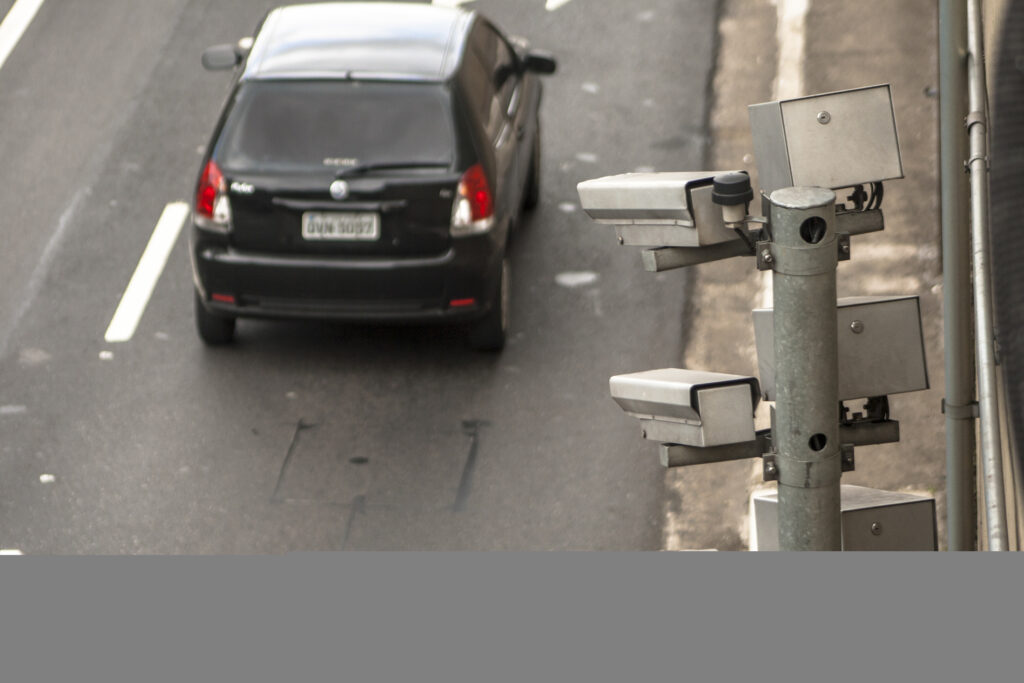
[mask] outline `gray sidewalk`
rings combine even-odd
[[[859,0],[812,0],[806,19],[806,42],[802,72],[803,92],[781,96],[802,95],[884,83],[892,86],[905,179],[887,182],[884,205],[886,231],[853,238],[852,260],[839,264],[838,296],[919,294],[931,390],[890,398],[892,417],[901,423],[901,443],[857,449],[857,471],[843,475],[843,483],[935,496],[937,503],[939,545],[945,548],[945,423],[940,408],[944,387],[942,340],[942,284],[938,184],[937,3],[933,0]],[[775,4],[766,0],[723,0],[714,102],[710,117],[712,141],[708,169],[755,169],[746,105],[778,98],[774,87],[779,55]],[[684,321],[689,331],[681,367],[757,375],[757,366],[750,310],[761,306],[762,276],[748,258],[702,265],[679,277],[693,278],[695,295]],[[742,461],[668,470],[665,548],[739,550],[748,548],[748,498],[761,485],[760,462]]]

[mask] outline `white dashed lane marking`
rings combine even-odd
[[[44,0],[17,0],[0,25],[0,68],[2,68],[7,59],[36,15]]]
[[[125,342],[131,339],[134,334],[172,249],[183,226],[190,214],[190,207],[183,202],[175,202],[166,206],[156,226],[145,250],[114,314],[105,335],[105,340],[110,343]]]

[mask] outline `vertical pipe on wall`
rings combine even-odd
[[[966,0],[939,0],[940,53],[940,127],[941,205],[943,260],[943,306],[945,358],[946,492],[948,549],[952,551],[975,550],[977,545],[977,516],[975,462],[975,419],[972,412],[975,382],[974,365],[974,341],[971,306],[970,248],[968,182],[963,166],[967,158],[967,140],[963,130],[966,113]]]
[[[968,41],[968,57],[967,72],[969,99],[969,111],[967,121],[970,157],[968,161],[971,189],[971,223],[975,316],[977,340],[977,361],[981,446],[985,496],[986,521],[989,549],[993,551],[1008,550],[1001,436],[999,421],[995,352],[993,295],[991,287],[989,225],[989,184],[987,130],[987,93],[980,0],[969,0],[967,9]]]

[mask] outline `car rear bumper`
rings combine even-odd
[[[190,250],[196,287],[209,311],[233,317],[298,318],[347,320],[352,321],[436,322],[473,320],[486,312],[501,257],[489,239],[481,237],[459,240],[447,251],[436,256],[409,258],[344,258],[321,256],[276,255],[241,252],[210,238],[201,230],[194,228]]]

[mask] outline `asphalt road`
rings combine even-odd
[[[636,251],[616,246],[612,229],[595,225],[578,208],[575,186],[582,179],[639,169],[690,170],[703,167],[716,3],[703,0],[575,0],[548,11],[543,0],[485,0],[472,3],[505,29],[557,54],[560,71],[545,83],[542,199],[512,247],[512,338],[500,356],[471,352],[459,330],[241,321],[234,346],[205,349],[194,333],[186,234],[180,234],[133,337],[124,343],[105,343],[104,333],[166,204],[189,199],[204,145],[226,92],[228,75],[201,70],[201,49],[249,34],[271,2],[244,0],[108,0],[92,3],[46,0],[0,71],[0,417],[0,546],[31,554],[252,553],[352,549],[655,549],[662,541],[664,482],[655,449],[607,396],[609,375],[678,364],[682,346],[685,275],[647,275]],[[0,0],[0,14],[15,3]]]

